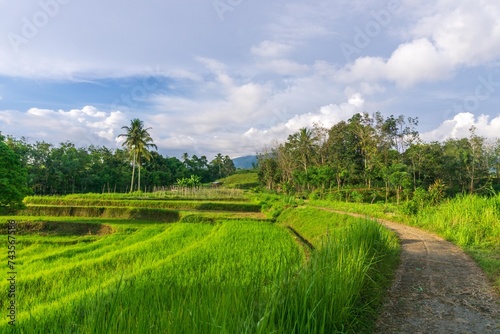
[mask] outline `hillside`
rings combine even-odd
[[[256,172],[245,171],[241,171],[229,176],[225,178],[219,180],[225,187],[229,188],[246,189],[250,189],[254,187],[258,187],[259,183],[258,176]]]
[[[250,155],[246,156],[240,157],[233,159],[234,166],[238,169],[253,169],[257,162],[257,156],[253,155]]]

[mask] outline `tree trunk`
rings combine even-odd
[[[133,192],[133,184],[135,173],[135,163],[136,159],[135,152],[134,152],[132,164],[133,164],[133,170],[132,174],[131,183],[130,192]]]
[[[140,182],[141,178],[141,157],[139,153],[138,158],[138,191],[141,191],[141,186]]]

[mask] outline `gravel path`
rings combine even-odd
[[[398,333],[425,334],[430,333],[477,334],[500,334],[500,300],[494,291],[486,276],[473,260],[458,247],[449,242],[430,233],[412,227],[383,220],[378,221],[396,233],[401,241],[401,262],[392,285],[389,291],[377,323],[375,333],[379,334]],[[361,217],[366,216],[330,210],[329,211]]]

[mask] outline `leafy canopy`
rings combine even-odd
[[[30,193],[30,192],[27,186],[27,171],[23,168],[19,157],[13,150],[9,148],[5,142],[0,141],[0,209],[17,209],[22,207],[24,197]]]

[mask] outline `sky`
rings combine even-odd
[[[136,117],[143,121],[162,155],[181,157],[183,152],[211,157],[218,153],[235,157],[254,154],[270,144],[282,141],[301,128],[320,124],[327,128],[360,112],[418,118],[421,137],[425,142],[468,137],[471,126],[475,125],[477,135],[496,139],[500,132],[500,2],[493,0],[375,0],[371,1],[351,0],[120,0],[52,0],[18,1],[0,0],[0,132],[18,138],[25,137],[29,142],[45,141],[55,145],[68,140],[81,147],[92,145],[120,148],[122,128]]]

